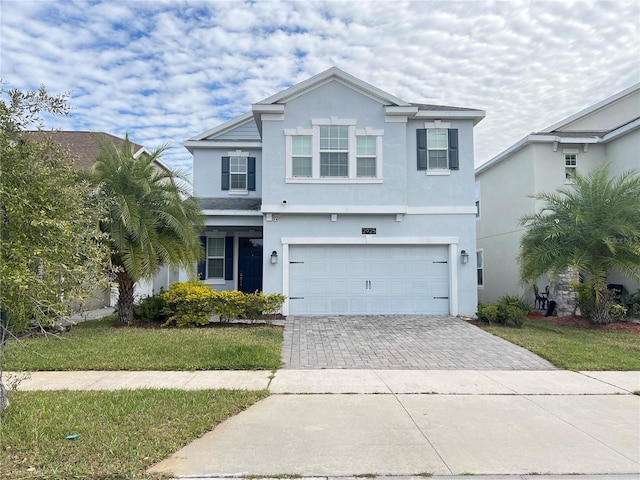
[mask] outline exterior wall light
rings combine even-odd
[[[277,264],[278,260],[278,255],[276,251],[275,250],[271,252],[270,260],[271,264]]]
[[[461,257],[461,261],[463,264],[467,264],[469,261],[469,254],[465,251],[467,250],[462,250],[460,253]]]

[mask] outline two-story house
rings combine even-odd
[[[532,198],[537,193],[555,191],[560,188],[570,188],[574,171],[584,175],[598,165],[609,162],[611,175],[615,176],[632,169],[640,169],[640,84],[636,84],[545,129],[527,136],[480,167],[476,171],[476,201],[479,206],[479,215],[477,221],[479,300],[488,304],[505,294],[520,295],[525,294],[533,299],[533,287],[520,284],[517,257],[524,228],[518,223],[521,216],[539,211],[543,205]],[[624,285],[629,292],[634,292],[640,285],[612,271],[609,283]],[[547,278],[541,278],[537,287],[541,289],[552,282]]]
[[[336,68],[332,68],[253,105],[251,111],[192,138],[184,144],[193,156],[193,188],[206,215],[206,231],[203,238],[207,260],[198,266],[199,277],[216,289],[283,293],[288,297],[283,309],[284,315],[387,314],[429,314],[474,315],[477,305],[475,239],[473,128],[486,114],[481,110],[408,103]]]

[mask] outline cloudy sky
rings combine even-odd
[[[539,130],[640,81],[640,4],[637,0],[583,1],[403,1],[399,0],[303,1],[258,0],[254,1],[130,0],[92,1],[68,0],[0,0],[0,75],[7,88],[34,89],[43,83],[51,94],[69,92],[72,116],[47,120],[46,128],[101,131],[121,136],[128,132],[132,140],[151,149],[167,142],[173,146],[164,159],[173,168],[191,169],[191,157],[183,146],[185,140],[249,110],[252,104],[334,66],[407,101],[485,109],[488,115],[475,129],[476,167],[533,131]]]

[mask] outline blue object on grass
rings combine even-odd
[[[67,436],[66,439],[69,440],[74,440],[78,438],[79,436],[79,434],[74,434]]]

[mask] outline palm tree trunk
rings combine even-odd
[[[117,307],[119,320],[120,323],[130,323],[134,317],[133,307],[134,303],[134,293],[135,283],[129,274],[125,272],[119,272],[117,276],[119,296],[118,297]]]
[[[595,292],[594,305],[594,309],[591,316],[592,323],[597,324],[607,324],[611,322],[611,318],[609,310],[610,293],[605,285],[598,285],[597,289]]]

